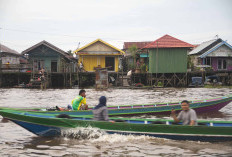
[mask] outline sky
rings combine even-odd
[[[123,48],[123,42],[136,41],[153,41],[161,37],[166,34],[170,35],[191,44],[199,44],[205,41],[215,39],[216,35],[232,45],[232,0],[0,0],[0,43],[21,53],[24,50],[44,40],[45,40],[65,51],[74,50],[87,44],[99,38],[121,49]]]

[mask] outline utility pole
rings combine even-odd
[[[1,52],[2,52],[2,46],[0,41],[0,87],[2,86],[2,55]],[[0,27],[0,37],[1,37],[1,30],[2,28]],[[2,39],[0,38],[0,39]],[[0,40],[1,41],[1,40]]]
[[[158,70],[158,40],[157,42],[157,46],[156,59],[156,80],[158,86],[158,80],[157,76]]]

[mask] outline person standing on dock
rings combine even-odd
[[[78,96],[72,100],[72,106],[73,110],[88,110],[88,105],[86,103],[86,91],[82,89],[82,90],[79,91],[79,96]]]
[[[93,119],[97,121],[109,121],[108,114],[108,110],[106,105],[106,101],[107,101],[105,96],[101,96],[99,99],[99,104],[93,108],[93,113],[94,117]]]
[[[189,108],[189,102],[186,100],[185,100],[181,102],[181,106],[182,110],[176,118],[175,110],[173,109],[172,108],[171,115],[176,123],[180,122],[181,120],[183,124],[184,125],[188,125],[192,126],[197,125],[197,117],[196,113],[193,109]]]

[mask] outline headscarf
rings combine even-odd
[[[95,109],[93,110],[97,109],[102,108],[100,107],[106,106],[106,97],[105,96],[101,96],[99,99],[99,104],[93,108]]]

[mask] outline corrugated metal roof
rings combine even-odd
[[[231,50],[232,48],[232,46],[227,43],[226,41],[223,41],[217,44],[207,51],[203,53],[203,54],[198,57],[203,58],[204,58],[210,54],[212,52],[216,50],[223,45],[227,45]],[[217,54],[219,55],[215,55],[217,56],[221,56],[221,54]]]
[[[190,50],[189,55],[192,55],[200,53],[200,51],[201,51],[207,47],[209,46],[216,41],[218,40],[216,39],[215,39],[208,41],[204,42],[191,51]]]
[[[34,45],[31,47],[27,49],[22,52],[23,55],[28,53],[32,50],[42,45],[44,45],[50,48],[59,53],[68,59],[74,59],[74,57],[69,55],[68,53],[64,51],[50,43],[44,40],[40,42],[39,43]]]
[[[0,44],[0,52],[5,52],[14,54],[19,55],[21,55],[16,51],[14,50],[7,47],[7,46]]]
[[[144,47],[145,48],[158,48],[156,47],[161,48],[180,48],[184,47],[187,48],[191,48],[195,46],[188,43],[173,37],[169,35],[164,35],[164,36],[152,42]]]

